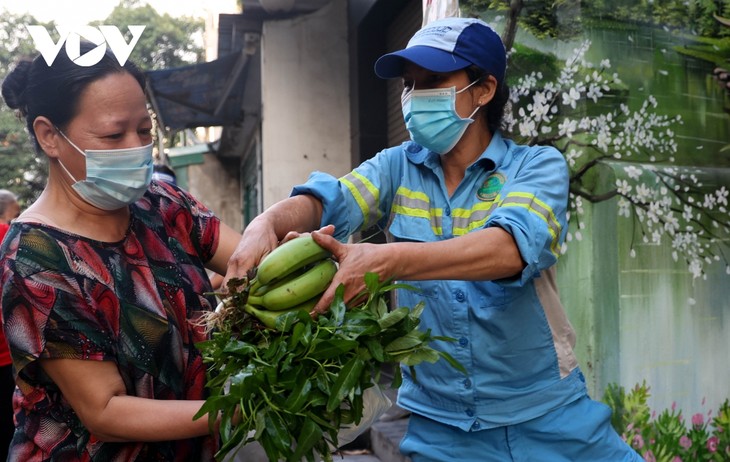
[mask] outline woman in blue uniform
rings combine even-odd
[[[229,276],[244,274],[291,232],[313,232],[315,240],[332,252],[341,265],[334,281],[314,311],[326,310],[338,284],[346,284],[345,299],[353,298],[364,287],[363,274],[376,271],[382,280],[393,278],[421,288],[420,292],[399,291],[397,304],[409,306],[426,301],[421,326],[434,334],[452,337],[457,341],[440,346],[467,368],[466,376],[443,361],[417,366],[417,383],[405,368],[397,403],[413,413],[400,450],[414,461],[571,461],[610,462],[643,460],[611,428],[609,407],[590,399],[573,351],[575,336],[557,294],[554,269],[566,231],[569,178],[563,155],[552,147],[520,146],[502,136],[499,129],[509,93],[505,84],[506,53],[500,37],[485,22],[470,18],[451,18],[433,22],[416,33],[405,49],[382,56],[374,66],[378,77],[403,79],[402,111],[411,140],[384,150],[340,179],[317,171],[287,199],[266,210],[248,226],[229,267]],[[349,235],[378,224],[390,237],[387,244],[344,244]]]

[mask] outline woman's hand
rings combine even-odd
[[[262,259],[281,243],[298,235],[297,231],[301,232],[317,229],[322,215],[322,206],[318,199],[308,195],[299,195],[284,200],[272,206],[248,224],[242,235],[232,234],[227,231],[227,227],[222,227],[221,242],[214,258],[219,261],[224,260],[223,269],[219,269],[214,265],[210,268],[226,276],[221,285],[225,293],[229,279],[246,277],[249,271],[259,264]]]
[[[279,245],[279,241],[272,226],[266,226],[265,222],[260,220],[251,223],[245,230],[228,261],[228,267],[220,289],[221,292],[227,292],[228,285],[228,281],[232,279],[248,277],[249,271],[255,267],[269,253]]]
[[[339,268],[327,290],[323,293],[321,298],[310,314],[314,316],[327,311],[334,298],[335,291],[340,284],[345,284],[344,302],[348,303],[354,300],[357,295],[365,289],[364,275],[368,272],[377,273],[381,282],[394,276],[389,268],[388,262],[392,262],[393,255],[389,255],[389,244],[343,244],[332,237],[334,226],[329,226],[312,233],[313,240],[332,253],[333,257],[339,264]]]

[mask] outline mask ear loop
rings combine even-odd
[[[77,150],[80,154],[86,158],[86,154],[65,135],[63,131],[61,131],[58,127],[54,125],[54,127],[69,144]],[[58,158],[58,163],[67,174],[75,183],[79,182],[69,171],[62,162]]]
[[[478,78],[472,82],[461,90],[455,92],[455,94],[459,94],[463,92],[477,83],[481,80],[483,79],[479,78]],[[477,106],[474,110],[467,118],[467,119],[471,119],[482,106],[483,105],[477,105]]]

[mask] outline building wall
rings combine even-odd
[[[225,223],[236,230],[241,231],[243,226],[242,217],[242,199],[238,174],[238,167],[237,160],[233,162],[225,162],[219,157],[211,153],[206,153],[202,164],[188,166],[189,172],[188,188],[191,194],[209,208]]]
[[[347,24],[347,2],[334,0],[326,6],[310,14],[287,20],[265,22],[262,36],[262,176],[264,209],[289,195],[292,187],[305,181],[311,171],[319,170],[339,177],[350,170],[350,145],[348,37]]]
[[[242,230],[242,201],[238,177],[238,167],[230,162],[221,160],[218,156],[208,152],[203,157],[203,162],[188,165],[182,168],[188,180],[185,186],[191,194],[210,208],[226,224],[237,230]],[[231,14],[241,12],[236,0],[214,0],[206,2],[201,7],[205,12],[205,30],[203,39],[206,61],[212,61],[218,58],[217,54],[218,42],[218,23],[219,15],[226,13]],[[195,135],[204,142],[213,142],[221,136],[221,127],[198,127]]]

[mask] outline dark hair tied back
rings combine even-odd
[[[2,96],[6,104],[11,108],[19,112],[19,115],[24,117],[26,115],[25,104],[25,91],[27,86],[28,78],[32,64],[32,60],[25,59],[18,62],[15,68],[4,80],[2,86]]]

